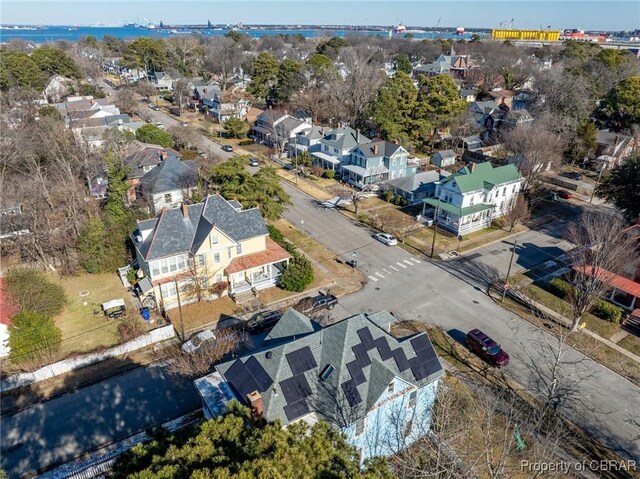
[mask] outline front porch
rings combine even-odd
[[[333,156],[320,152],[313,152],[312,155],[313,163],[321,167],[326,170],[331,170],[336,171],[339,167],[340,163],[339,159]]]
[[[383,182],[387,181],[389,171],[385,166],[370,169],[361,167],[356,165],[347,165],[342,167],[343,173],[343,180],[356,187],[362,189],[370,185],[378,185]]]
[[[440,202],[435,198],[428,198],[423,200],[424,205],[422,215],[425,219],[431,216],[436,223],[441,227],[459,236],[467,234],[484,229],[490,226],[493,218],[493,205],[480,204],[462,208],[456,206],[449,203]]]
[[[229,295],[233,297],[236,295],[248,292],[253,292],[275,286],[287,265],[291,257],[289,253],[271,239],[272,238],[266,238],[266,250],[237,257],[233,260],[225,270],[228,280],[229,286],[228,291]]]

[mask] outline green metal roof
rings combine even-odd
[[[474,164],[473,173],[467,165],[441,183],[444,184],[454,181],[462,193],[484,189],[491,189],[493,186],[516,181],[522,178],[516,166],[511,164],[494,168],[490,162]]]
[[[462,208],[451,204],[447,203],[441,201],[439,207],[442,210],[456,215],[461,217],[477,213],[495,208],[495,205],[491,205],[483,203]],[[438,200],[434,198],[423,199],[423,202],[432,206],[438,208]]]

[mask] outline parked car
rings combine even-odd
[[[157,105],[153,104],[149,104],[148,107],[153,110],[158,112],[159,108]]]
[[[574,196],[569,191],[563,190],[558,190],[557,193],[558,196],[563,199],[570,199]]]
[[[216,338],[214,334],[211,330],[204,330],[194,336],[188,341],[183,344],[181,349],[185,353],[191,354],[195,352],[202,347],[206,343],[215,341]]]
[[[232,152],[233,150],[233,149],[232,145],[224,145],[223,147],[222,145],[222,150],[226,152]]]
[[[583,175],[577,172],[565,172],[561,174],[561,176],[574,180],[581,180],[583,177]]]
[[[249,160],[249,166],[254,167],[258,167],[259,165],[259,161],[255,158],[253,158]]]
[[[315,297],[308,296],[300,300],[293,308],[304,314],[306,314],[325,309],[330,310],[334,308],[338,303],[338,299],[334,295],[322,293]]]
[[[281,317],[281,313],[277,311],[265,311],[257,314],[252,317],[247,323],[247,330],[253,334],[268,330],[272,328],[278,322]]]
[[[377,240],[387,245],[388,246],[393,246],[398,244],[397,239],[393,236],[389,234],[383,233],[378,233],[373,237]]]
[[[473,329],[466,334],[466,343],[469,349],[490,364],[499,368],[507,366],[510,360],[509,355],[492,339],[478,329]]]
[[[161,129],[165,129],[164,123],[163,125],[161,122],[157,122],[156,124],[157,128]]]

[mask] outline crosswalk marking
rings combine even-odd
[[[395,271],[399,271],[398,269],[391,265],[388,266]]]
[[[411,260],[418,264],[422,263],[423,262],[415,258],[411,258]]]
[[[379,281],[378,280],[377,278],[371,275],[369,275],[368,278],[375,282]]]
[[[406,266],[402,263],[398,262],[396,263],[399,267],[400,266],[405,269],[408,267]]]
[[[405,263],[411,266],[415,265],[411,262],[407,260],[404,260]]]
[[[375,273],[375,274],[382,278],[384,278],[384,276],[378,272]]]
[[[388,274],[393,274],[385,268],[383,268],[383,271]]]

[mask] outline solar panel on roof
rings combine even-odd
[[[426,334],[423,334],[415,338],[410,341],[415,352],[417,353],[417,352],[430,346],[430,342]]]
[[[363,384],[366,380],[365,376],[356,359],[346,365],[352,379],[355,383],[357,385]]]
[[[299,401],[311,395],[311,390],[305,376],[301,374],[280,382],[279,384],[282,391],[288,404],[291,404],[297,401]]]
[[[253,356],[245,363],[245,366],[258,384],[260,393],[266,391],[273,383],[273,379],[269,375],[264,369],[258,360]]]
[[[428,361],[437,357],[434,349],[430,344],[429,347],[420,350],[416,352],[416,356],[422,361],[424,362]]]
[[[356,358],[359,363],[361,368],[371,365],[371,360],[368,355],[366,347],[362,343],[352,347],[352,349]]]
[[[353,407],[361,403],[362,401],[361,397],[353,380],[349,380],[341,384],[342,388],[349,405]]]
[[[426,363],[422,362],[419,358],[416,357],[409,360],[410,367],[415,379],[419,381],[427,377],[428,377],[429,373],[428,368]]]
[[[317,368],[317,364],[309,346],[304,347],[286,354],[286,359],[294,376],[315,368]]]
[[[289,404],[284,407],[284,411],[286,416],[289,421],[292,421],[310,412],[308,406],[304,400],[300,400],[293,403]]]
[[[399,348],[393,350],[393,356],[397,366],[400,372],[402,372],[410,368],[410,366],[403,349]]]
[[[227,371],[224,376],[231,384],[243,400],[245,400],[248,394],[259,389],[259,387],[256,381],[247,368],[239,358]]]
[[[368,350],[375,348],[374,340],[370,331],[368,328],[362,328],[357,331],[357,333],[364,347]]]
[[[375,340],[375,344],[382,360],[385,361],[389,359],[393,356],[392,352],[385,337],[380,337]]]

